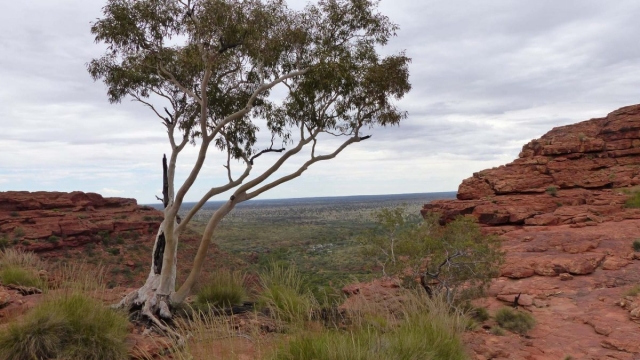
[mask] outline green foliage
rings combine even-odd
[[[218,307],[228,307],[241,304],[247,299],[248,295],[244,285],[244,274],[237,271],[233,272],[228,270],[220,270],[211,274],[210,280],[198,290],[196,298],[196,304],[198,308],[208,308],[209,306]]]
[[[24,236],[25,234],[25,232],[23,228],[21,227],[16,227],[13,232],[14,236],[15,239],[20,238]]]
[[[459,217],[445,226],[440,226],[438,216],[432,214],[420,223],[412,222],[402,209],[385,210],[375,213],[378,226],[370,233],[360,238],[366,255],[376,258],[386,272],[393,274],[406,274],[407,269],[412,269],[411,279],[422,275],[428,280],[436,280],[429,289],[434,292],[444,291],[450,302],[457,298],[463,299],[478,296],[490,279],[498,275],[498,270],[504,259],[504,255],[500,250],[500,243],[496,237],[483,235],[474,219],[470,217]]]
[[[95,80],[103,80],[107,86],[109,101],[118,103],[128,96],[149,105],[146,99],[155,92],[172,101],[169,118],[159,115],[168,127],[179,129],[190,139],[207,135],[199,132],[206,126],[219,127],[207,141],[215,140],[216,146],[234,158],[245,161],[254,154],[259,128],[252,122],[259,118],[267,122],[264,128],[280,141],[287,143],[305,127],[310,134],[325,132],[349,134],[356,129],[397,124],[408,115],[397,109],[393,100],[402,98],[410,89],[408,67],[410,60],[404,53],[382,57],[375,51],[393,37],[398,27],[377,11],[378,1],[331,0],[309,5],[302,10],[293,10],[283,1],[217,1],[191,0],[190,6],[183,2],[144,0],[108,0],[102,18],[93,23],[91,31],[96,41],[107,45],[108,51],[101,57],[88,63],[88,71]],[[286,80],[286,93],[283,100],[269,101],[270,89]],[[207,108],[200,113],[200,98],[206,98]],[[199,116],[211,119],[212,123],[200,124]],[[223,130],[224,137],[215,137]],[[228,121],[219,121],[233,115]]]
[[[48,239],[47,237],[47,241],[51,243],[56,244],[59,242],[60,238],[54,235],[51,235]]]
[[[497,336],[504,336],[505,334],[504,330],[500,327],[499,326],[495,326],[490,329],[490,333]]]
[[[11,211],[10,214],[11,217],[18,217],[19,215],[20,214],[16,211]]]
[[[408,359],[468,359],[460,336],[468,319],[458,313],[452,312],[450,307],[445,301],[428,299],[423,296],[409,296],[411,300],[404,304],[401,310],[401,317],[392,321],[386,321],[378,316],[375,323],[364,324],[350,331],[328,330],[301,333],[288,340],[277,349],[272,359],[302,360],[323,359],[360,359],[365,360]]]
[[[558,188],[555,186],[549,186],[546,190],[545,189],[546,193],[552,196],[557,196],[557,194]]]
[[[115,256],[120,254],[120,249],[118,248],[111,248],[107,249],[107,252],[112,255]]]
[[[34,271],[14,266],[4,266],[0,268],[0,283],[7,285],[19,285],[33,287],[40,287],[43,285],[37,274]]]
[[[128,320],[123,314],[117,313],[105,307],[97,301],[79,293],[61,295],[44,300],[28,313],[25,319],[18,323],[13,323],[5,330],[0,331],[0,359],[4,360],[23,359],[51,359],[56,358],[63,359],[127,359],[126,339]]]
[[[628,208],[640,208],[640,191],[635,191],[631,192],[630,196],[626,199],[625,203],[625,207]]]
[[[469,314],[473,319],[481,323],[486,321],[490,319],[490,315],[487,309],[483,307],[474,307],[470,310]]]
[[[24,252],[20,250],[10,249],[6,249],[0,252],[0,283],[7,285],[11,284],[16,285],[39,287],[44,285],[37,272],[42,268],[42,264],[36,255],[30,252]]]
[[[260,274],[260,283],[262,290],[258,297],[259,303],[268,309],[271,315],[280,320],[292,323],[308,320],[315,304],[315,300],[308,291],[303,288],[303,278],[294,266],[286,267],[276,264],[274,264]]]
[[[505,307],[498,310],[495,315],[495,319],[498,324],[503,328],[518,334],[524,335],[535,326],[535,319],[528,313],[517,311],[510,308]]]
[[[634,250],[634,251],[639,252],[640,252],[640,240],[634,240],[634,242],[633,242],[632,246]]]
[[[9,248],[10,242],[8,236],[5,234],[0,233],[0,251],[6,249],[8,246]]]
[[[625,291],[624,294],[626,296],[636,296],[640,294],[640,285],[636,285],[631,288]]]

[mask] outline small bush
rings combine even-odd
[[[111,248],[107,249],[107,252],[114,256],[119,255],[120,253],[120,249],[118,248]]]
[[[39,288],[43,285],[42,282],[38,276],[35,271],[22,268],[15,266],[3,266],[0,270],[0,282],[5,285],[18,285],[32,287],[37,287]]]
[[[474,307],[469,313],[470,316],[475,320],[479,322],[483,322],[488,320],[490,317],[489,313],[487,309],[483,307]]]
[[[495,315],[495,319],[500,326],[510,331],[523,335],[533,328],[535,324],[535,320],[530,314],[523,312],[519,312],[506,307],[497,311]]]
[[[36,306],[26,317],[23,322],[11,324],[6,330],[0,332],[0,359],[101,359],[127,359],[127,352],[125,338],[128,332],[127,328],[128,320],[123,314],[117,313],[105,307],[99,302],[79,293],[63,295],[45,300]]]
[[[632,246],[634,250],[634,251],[639,252],[640,252],[640,240],[635,240],[632,245]]]
[[[640,285],[636,285],[631,288],[625,291],[624,294],[626,296],[636,296],[640,294]]]
[[[46,240],[51,243],[56,244],[59,242],[60,238],[54,235],[52,235]]]
[[[355,359],[359,360],[414,359],[468,359],[460,336],[468,319],[459,313],[452,310],[445,300],[433,300],[415,294],[408,296],[409,300],[402,305],[401,316],[383,327],[365,325],[350,331],[326,330],[318,332],[305,332],[293,337],[278,348],[272,359],[298,359],[302,360],[321,359]]]
[[[247,298],[247,292],[244,286],[244,275],[239,272],[232,272],[228,270],[221,270],[214,273],[208,283],[201,287],[197,294],[196,303],[199,307],[207,307],[211,306],[218,307],[228,307],[242,304]]]
[[[635,191],[626,199],[625,203],[625,207],[628,208],[640,208],[640,191]]]
[[[10,214],[11,217],[18,217],[19,215],[20,214],[16,211],[11,211]]]
[[[9,247],[10,243],[8,237],[7,238],[6,234],[0,234],[0,250],[3,250]]]
[[[497,336],[504,336],[505,334],[504,330],[500,327],[496,326],[490,329],[490,333]]]
[[[6,249],[0,253],[0,267],[5,266],[18,266],[18,267],[35,269],[39,270],[43,265],[40,259],[32,252],[26,252],[21,250],[13,249]]]
[[[20,238],[24,236],[25,234],[25,232],[23,228],[21,227],[16,227],[13,232],[15,238]]]
[[[259,301],[261,305],[267,308],[274,317],[287,322],[294,322],[308,320],[315,302],[313,298],[308,292],[303,289],[303,280],[299,272],[293,266],[286,268],[280,265],[275,264],[271,264],[269,268],[260,275],[260,283],[262,288],[262,292],[259,296]]]
[[[545,190],[547,194],[548,194],[555,197],[556,195],[557,197],[557,191],[558,191],[557,187],[553,186],[550,186]]]

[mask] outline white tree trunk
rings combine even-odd
[[[157,314],[162,318],[168,319],[172,316],[169,307],[169,298],[175,290],[177,258],[175,255],[177,250],[177,235],[169,236],[165,233],[166,227],[166,220],[161,223],[154,243],[151,266],[148,277],[144,285],[138,289],[128,294],[116,307],[130,309],[141,306],[142,314],[148,316]],[[169,243],[173,244],[172,248],[169,248]]]

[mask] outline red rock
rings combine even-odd
[[[145,221],[149,217],[156,219],[162,219],[162,212],[146,206],[138,206],[134,199],[114,198],[103,198],[100,194],[77,192],[39,192],[9,191],[0,193],[0,233],[18,234],[18,246],[30,251],[39,252],[47,252],[65,247],[77,247],[96,240],[100,238],[99,234],[106,231],[112,237],[122,236],[133,231],[150,239],[159,226],[159,221]]]
[[[459,215],[469,215],[477,218],[484,233],[499,235],[506,260],[500,271],[501,277],[492,281],[485,298],[475,300],[474,305],[486,307],[493,312],[511,302],[517,293],[527,295],[534,305],[522,310],[530,312],[536,321],[536,326],[524,337],[509,334],[497,337],[484,330],[464,333],[464,337],[472,358],[547,359],[561,359],[570,356],[577,359],[640,359],[640,296],[623,296],[630,287],[640,283],[640,254],[632,251],[631,244],[640,235],[640,209],[625,208],[624,204],[629,195],[610,189],[640,185],[640,104],[613,111],[607,116],[553,129],[539,139],[532,140],[524,146],[518,158],[509,164],[475,173],[459,185],[458,200],[434,201],[424,206],[422,214],[439,213],[442,224]]]

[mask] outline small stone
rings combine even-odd
[[[563,281],[573,280],[573,276],[571,274],[567,273],[561,273],[559,276],[560,280]]]

